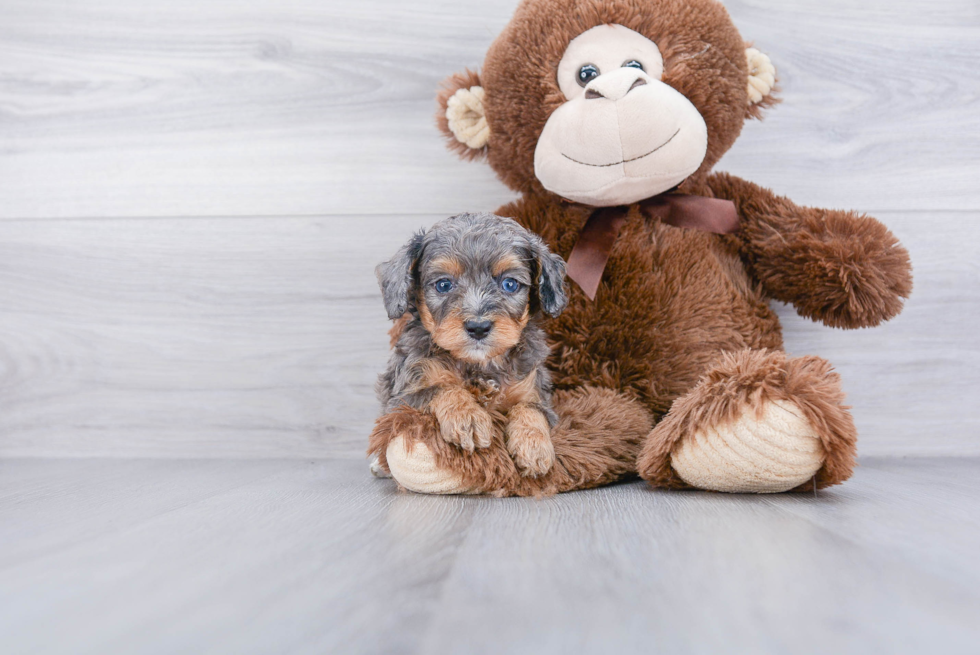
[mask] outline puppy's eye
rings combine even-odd
[[[644,70],[643,65],[639,61],[635,60],[630,60],[623,63],[621,67],[628,67],[635,68],[640,70]]]
[[[522,284],[514,278],[508,277],[502,279],[500,282],[500,287],[504,293],[511,294],[515,293],[521,289]]]
[[[577,81],[580,86],[584,87],[592,80],[601,74],[598,67],[593,64],[584,64],[579,70],[577,76]]]
[[[438,280],[434,283],[434,287],[438,293],[443,294],[450,292],[454,287],[452,280],[448,278],[443,278]]]

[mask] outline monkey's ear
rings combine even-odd
[[[750,117],[761,118],[761,109],[771,106],[779,102],[778,98],[774,95],[776,84],[776,70],[769,57],[764,53],[753,47],[747,47],[746,54],[749,74],[747,86],[748,98],[748,113]]]
[[[415,281],[415,266],[418,259],[421,255],[425,230],[419,230],[406,245],[401,248],[391,260],[379,264],[375,270],[382,293],[385,307],[389,319],[394,320],[403,316],[408,309],[410,294],[414,291]]]
[[[439,128],[447,138],[449,147],[466,159],[476,159],[486,154],[490,133],[484,109],[485,94],[477,72],[467,70],[462,73],[456,73],[444,80],[437,96],[438,108],[436,119]]]
[[[530,248],[537,265],[537,275],[536,286],[539,303],[542,311],[552,317],[560,315],[567,305],[568,301],[565,284],[566,267],[564,261],[559,255],[551,253],[542,240],[536,235],[530,234],[528,238]]]

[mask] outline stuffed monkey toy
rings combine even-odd
[[[780,324],[768,301],[791,303],[802,316],[841,329],[873,327],[897,315],[912,288],[909,254],[878,220],[852,212],[802,207],[755,184],[711,169],[738,138],[743,124],[774,104],[775,70],[768,57],[744,42],[722,5],[714,0],[525,0],[489,50],[481,71],[450,76],[438,98],[437,120],[452,149],[467,159],[485,159],[504,183],[522,196],[496,211],[535,232],[568,262],[569,304],[562,316],[543,322],[550,344],[558,423],[552,430],[556,464],[537,478],[518,472],[499,433],[487,447],[467,451],[444,441],[432,416],[405,407],[378,420],[370,448],[402,487],[419,492],[542,495],[598,486],[639,474],[654,487],[765,493],[819,489],[847,480],[855,464],[856,434],[836,372],[819,356],[789,357],[783,352]]]

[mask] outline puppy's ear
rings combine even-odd
[[[528,239],[532,254],[536,262],[537,274],[536,286],[539,303],[542,310],[551,317],[558,317],[567,305],[568,299],[565,286],[565,262],[559,255],[551,253],[545,244],[537,235],[529,234]]]
[[[456,73],[444,80],[437,96],[438,108],[436,118],[437,125],[446,138],[449,147],[465,159],[476,159],[486,154],[490,137],[490,131],[484,108],[485,93],[477,72],[467,70],[462,73]]]
[[[391,260],[379,264],[375,270],[383,296],[384,303],[389,319],[394,320],[404,315],[408,308],[410,295],[414,291],[415,281],[415,265],[421,254],[425,230],[419,230],[406,245],[401,248]]]

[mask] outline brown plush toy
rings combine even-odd
[[[488,52],[482,71],[451,76],[439,98],[438,122],[454,149],[468,159],[485,157],[504,183],[523,196],[497,211],[537,233],[568,262],[570,302],[563,315],[544,324],[551,343],[558,423],[552,432],[557,463],[542,477],[521,476],[498,434],[489,447],[467,452],[442,440],[432,417],[406,407],[378,421],[370,446],[401,486],[419,492],[539,495],[597,486],[638,474],[655,486],[738,492],[804,491],[840,483],[849,477],[855,462],[855,429],[831,364],[815,356],[787,358],[770,299],[791,303],[801,315],[838,328],[872,327],[898,314],[912,287],[909,254],[878,220],[850,212],[801,207],[754,184],[711,169],[737,138],[744,122],[774,103],[775,70],[766,56],[745,44],[722,5],[712,0],[525,0]]]

